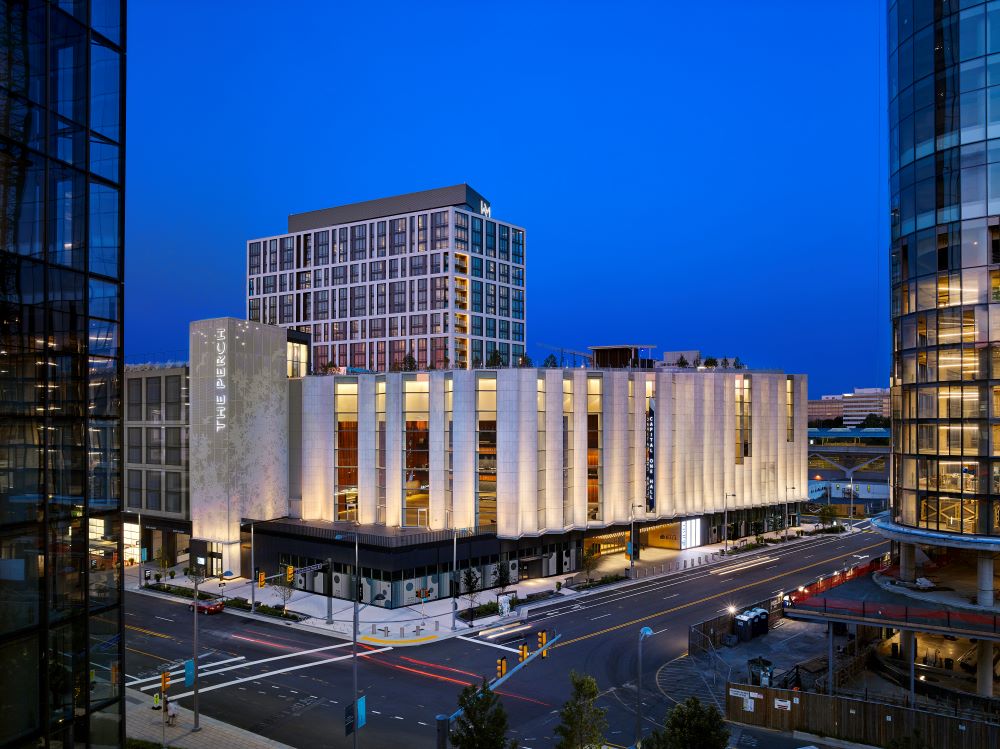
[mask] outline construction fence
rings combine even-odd
[[[734,722],[787,732],[798,731],[825,737],[883,747],[892,741],[912,736],[918,731],[923,741],[936,749],[963,749],[1000,746],[1000,725],[932,713],[902,706],[855,698],[731,683],[726,684],[726,718]]]

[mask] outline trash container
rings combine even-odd
[[[747,661],[748,673],[749,680],[751,685],[770,686],[773,679],[773,663],[762,657],[758,657]]]

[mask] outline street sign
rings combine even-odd
[[[147,562],[148,560],[148,548],[144,546],[141,550],[141,561],[143,562]]]
[[[366,696],[361,696],[358,701],[357,728],[360,729],[366,725]]]
[[[326,563],[319,563],[303,567],[297,568],[294,571],[301,574],[320,570],[326,567]]]
[[[194,683],[194,663],[193,659],[188,659],[185,663],[185,686],[192,686]]]
[[[345,707],[344,719],[345,723],[345,736],[350,736],[355,729],[354,708],[353,703],[349,703]]]

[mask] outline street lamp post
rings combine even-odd
[[[854,507],[854,487],[853,472],[850,477],[850,511],[848,528],[853,531]]]
[[[724,533],[725,553],[728,554],[728,497],[731,496],[736,497],[736,493],[724,493]]]
[[[642,649],[643,640],[653,634],[652,628],[644,627],[639,632],[638,647],[637,682],[636,713],[635,736],[634,745],[639,747],[641,736],[642,684],[642,664],[643,662]]]
[[[790,488],[793,492],[797,488],[793,486],[791,487],[786,486],[785,489],[784,520],[785,532],[785,541],[788,542],[788,519],[789,521],[788,512],[788,492]]]
[[[457,572],[457,528],[453,527],[453,561],[451,573],[452,591],[452,625],[451,627],[453,631],[457,629],[457,598],[459,582]]]
[[[251,613],[255,612],[256,589],[258,584],[255,562],[254,533],[254,525],[252,521],[250,526],[251,544],[251,572],[252,576],[251,583]]]

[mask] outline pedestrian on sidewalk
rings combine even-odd
[[[167,723],[172,726],[176,724],[177,710],[175,702],[169,700],[169,698],[165,698],[167,713]]]

